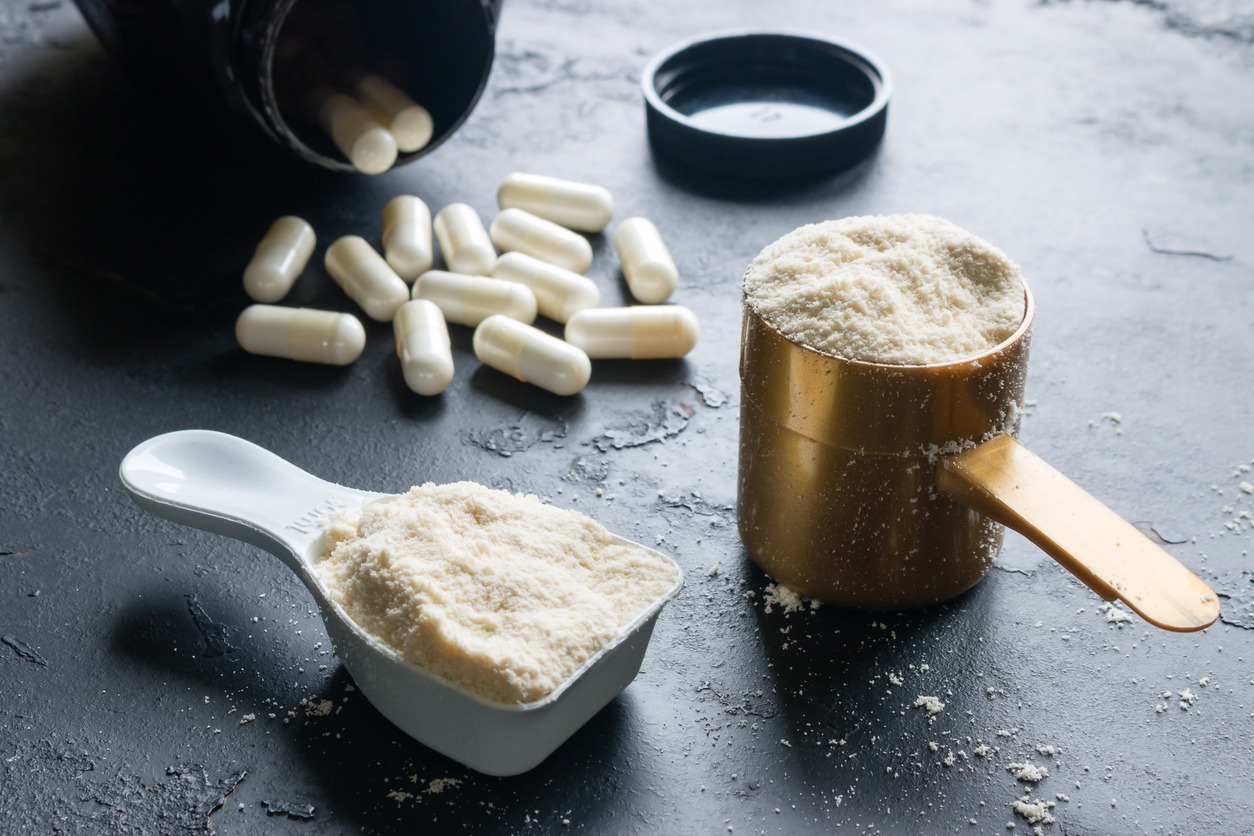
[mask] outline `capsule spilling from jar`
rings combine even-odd
[[[394,137],[372,114],[353,97],[340,93],[335,93],[326,97],[318,107],[318,121],[353,167],[365,174],[378,174],[391,168],[397,157],[398,149]]]
[[[429,112],[414,101],[404,92],[379,75],[369,74],[360,79],[355,87],[356,97],[392,135],[399,150],[407,153],[419,150],[428,144],[433,134],[433,121]]]

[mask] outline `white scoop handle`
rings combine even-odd
[[[265,449],[234,436],[206,430],[184,430],[154,437],[132,449],[120,466],[120,478],[136,503],[147,511],[171,521],[241,540],[275,554],[308,583],[311,546],[321,542],[324,518],[385,495],[329,483],[310,474]]]

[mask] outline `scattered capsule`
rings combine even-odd
[[[240,346],[250,353],[334,365],[345,365],[359,358],[365,345],[366,335],[361,322],[351,314],[300,308],[255,304],[243,310],[236,323],[236,335]]]
[[[621,262],[623,273],[632,294],[637,300],[647,305],[660,304],[671,296],[678,284],[678,273],[673,260],[655,225],[645,218],[633,217],[622,222],[615,231],[614,242]]]
[[[584,274],[592,263],[592,250],[588,241],[581,236],[550,221],[545,220],[520,209],[505,209],[495,217],[490,228],[491,241],[502,251],[518,251],[579,274]]]
[[[370,74],[360,79],[355,88],[356,97],[392,135],[399,150],[405,152],[413,152],[425,147],[433,135],[433,122],[430,113],[412,100],[409,96],[378,75]]]
[[[393,321],[398,353],[406,383],[415,393],[430,396],[440,394],[450,383],[454,375],[450,338],[445,320],[439,308],[432,301],[416,300],[405,303],[398,311]]]
[[[343,154],[357,170],[367,174],[377,174],[387,170],[393,165],[397,156],[397,144],[391,133],[364,107],[355,98],[338,92],[326,98],[319,107],[319,122]]]
[[[500,314],[524,323],[533,323],[537,313],[536,295],[525,285],[493,278],[450,273],[443,271],[429,271],[421,276],[413,287],[413,298],[429,300],[439,307],[447,321],[474,327],[490,316]]]
[[[494,315],[484,320],[474,332],[473,348],[480,361],[522,381],[531,383],[559,395],[572,395],[583,389],[591,376],[591,364],[587,355],[579,349],[536,328],[501,315]]]
[[[598,232],[604,229],[613,216],[614,202],[609,192],[603,187],[544,176],[521,173],[514,173],[505,178],[498,191],[498,203],[501,209],[518,208],[568,228],[588,232]]]
[[[588,308],[595,308],[600,304],[601,294],[595,283],[586,277],[519,252],[509,252],[499,257],[493,273],[494,278],[525,285],[531,289],[535,296],[539,313],[559,322],[566,322],[575,312]]]
[[[316,237],[312,227],[304,220],[295,216],[284,216],[275,221],[257,247],[254,255],[244,272],[243,283],[247,294],[256,301],[265,303],[276,302],[285,296],[304,269],[315,247]]]
[[[496,262],[496,253],[491,240],[474,209],[466,204],[456,203],[444,207],[435,217],[434,230],[442,251],[449,271],[456,273],[490,276]]]
[[[565,329],[565,339],[595,359],[621,358],[648,359],[682,357],[694,348],[699,338],[699,324],[693,313],[684,306],[634,306],[621,308],[602,308],[580,311],[571,317]]]
[[[392,321],[397,309],[409,299],[409,288],[364,239],[353,235],[341,237],[328,248],[325,258],[325,267],[337,284],[372,318],[378,321]]]
[[[430,269],[433,259],[431,217],[427,205],[418,197],[402,195],[391,200],[385,207],[383,213],[383,234],[382,239],[387,263],[406,282],[411,283],[424,272]]]

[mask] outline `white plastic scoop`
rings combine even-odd
[[[312,567],[325,550],[322,520],[330,515],[388,496],[341,486],[318,479],[261,447],[228,434],[192,429],[158,436],[136,446],[122,461],[119,476],[138,506],[165,519],[245,541],[275,555],[291,568],[311,591],[318,605],[335,650],[366,697],[388,719],[419,742],[480,772],[499,776],[514,775],[535,767],[633,680],[639,671],[658,613],[683,587],[683,573],[676,564],[677,582],[550,695],[525,705],[492,702],[406,661],[362,630],[331,598]],[[617,543],[644,547],[615,536]]]

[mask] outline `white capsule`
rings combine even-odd
[[[413,152],[425,147],[431,139],[433,131],[433,122],[429,112],[415,102],[406,94],[378,75],[371,74],[363,77],[355,87],[355,95],[371,112],[379,122],[387,128],[392,135],[400,151]]]
[[[494,278],[525,285],[534,293],[540,313],[559,322],[565,322],[577,311],[597,307],[600,303],[600,292],[595,283],[586,277],[519,252],[509,252],[499,257],[493,273]]]
[[[392,321],[397,309],[409,299],[409,288],[364,239],[352,235],[339,238],[327,249],[324,266],[337,284],[372,318],[379,321]]]
[[[694,348],[699,338],[699,323],[688,307],[673,306],[638,306],[619,308],[602,308],[580,311],[570,318],[565,330],[565,340],[578,347],[594,359],[622,358],[647,359],[682,357]]]
[[[415,393],[430,396],[440,394],[450,383],[454,375],[450,338],[445,320],[439,308],[432,302],[425,300],[415,300],[402,305],[393,321],[398,353],[406,383]]]
[[[559,395],[573,395],[585,387],[591,375],[591,364],[587,355],[581,350],[538,329],[504,316],[497,315],[487,318],[474,332],[473,345],[476,356],[484,363],[522,381],[531,383]]]
[[[284,216],[275,221],[257,247],[254,255],[244,272],[243,281],[247,294],[256,301],[265,303],[276,302],[285,296],[304,269],[316,245],[316,236],[311,226],[301,218],[294,216]]]
[[[521,252],[579,274],[585,273],[592,261],[592,251],[589,242],[581,236],[554,223],[538,217],[520,209],[505,209],[495,217],[490,228],[491,241],[501,250]]]
[[[393,165],[397,156],[397,144],[391,133],[364,107],[355,98],[338,92],[329,96],[321,104],[318,111],[320,123],[344,155],[357,170],[367,174],[377,174],[387,170]]]
[[[359,357],[365,345],[366,335],[361,322],[350,314],[301,308],[254,304],[244,310],[237,320],[236,334],[239,344],[250,353],[335,365],[346,365]]]
[[[615,231],[614,242],[621,262],[623,273],[632,294],[637,300],[647,305],[660,304],[671,296],[678,284],[678,273],[671,255],[655,225],[645,218],[633,217],[622,222]]]
[[[504,179],[498,191],[498,203],[501,209],[518,208],[568,228],[588,232],[598,232],[604,229],[613,216],[614,202],[609,192],[602,187],[550,177],[515,172]]]
[[[490,276],[496,262],[496,251],[475,210],[466,204],[456,203],[444,207],[435,217],[434,230],[444,256],[445,263],[449,271],[456,273]]]
[[[493,278],[437,271],[429,271],[421,276],[413,287],[413,298],[429,300],[439,307],[447,321],[474,327],[490,316],[499,314],[528,324],[534,321],[537,313],[537,301],[534,293],[525,285]]]
[[[427,205],[418,197],[402,195],[391,200],[385,207],[383,213],[383,232],[382,239],[387,263],[405,281],[411,283],[424,272],[430,269],[433,259],[431,217]]]

